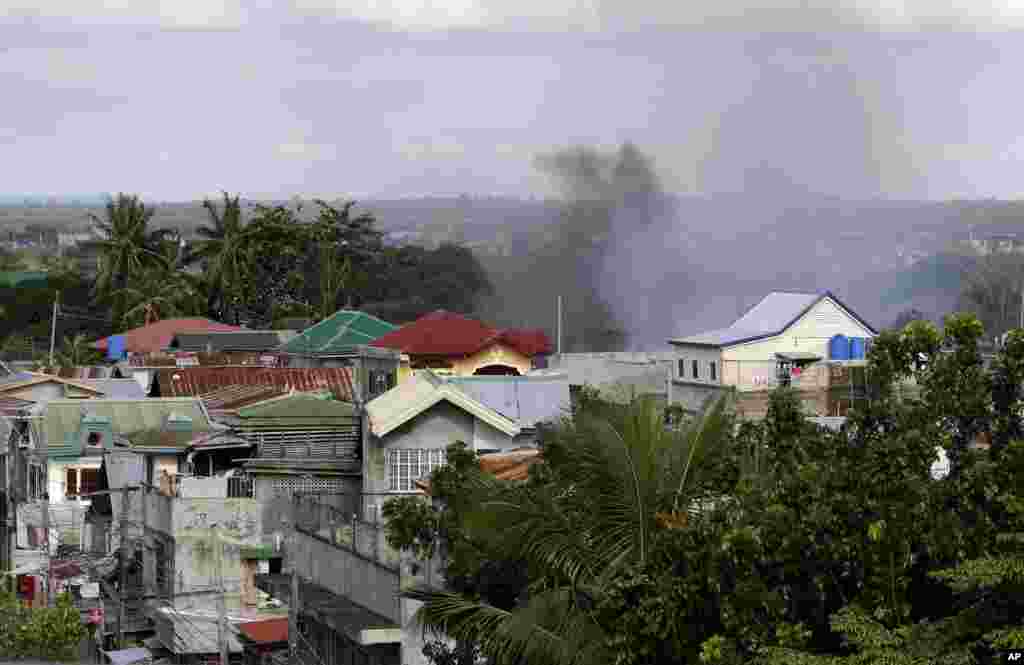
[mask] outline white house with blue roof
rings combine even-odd
[[[705,400],[725,387],[734,387],[740,391],[769,389],[783,382],[802,388],[826,388],[828,379],[823,362],[863,363],[869,341],[877,335],[877,330],[830,291],[818,293],[772,292],[728,327],[670,340],[677,354],[672,373],[670,401],[697,410]]]

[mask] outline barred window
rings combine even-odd
[[[411,450],[397,450],[389,451],[387,456],[389,485],[389,491],[407,492],[416,490],[415,481],[428,476],[435,469],[442,466],[446,463],[446,449],[415,449]]]

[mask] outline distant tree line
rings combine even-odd
[[[58,297],[63,308],[79,311],[79,316],[59,316],[58,341],[68,337],[65,346],[72,346],[76,336],[98,337],[156,320],[175,317],[200,316],[237,325],[269,328],[285,318],[323,319],[343,307],[361,307],[401,324],[437,307],[473,315],[479,297],[493,290],[487,275],[470,249],[446,243],[433,250],[414,246],[387,246],[372,214],[357,210],[354,202],[335,205],[316,199],[313,221],[301,218],[302,207],[256,205],[244,210],[239,197],[224,193],[220,201],[204,200],[209,222],[197,229],[198,240],[186,241],[177,230],[153,227],[154,209],[137,196],[120,194],[109,201],[103,213],[88,216],[102,237],[97,241],[98,267],[94,280],[87,278],[72,259],[46,259],[47,278],[42,283],[0,289],[0,304],[4,314],[0,329],[9,349],[31,339],[49,339],[53,303]],[[4,251],[0,256],[0,267],[7,271],[25,268],[18,256]]]

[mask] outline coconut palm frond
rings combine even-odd
[[[588,613],[577,605],[571,590],[561,588],[533,596],[522,607],[509,611],[466,599],[455,593],[422,589],[414,589],[403,593],[404,597],[424,603],[416,614],[417,621],[431,632],[460,640],[479,644],[481,651],[499,665],[513,665],[529,661],[532,665],[568,665],[588,663],[599,664],[608,660],[608,654],[604,644],[605,634]]]

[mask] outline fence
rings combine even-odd
[[[400,562],[399,552],[388,546],[385,540],[384,525],[376,516],[376,512],[367,510],[369,496],[353,493],[343,494],[296,494],[293,498],[297,531],[301,532],[352,552],[388,569],[398,570]],[[373,522],[362,519],[368,512],[373,515]]]

